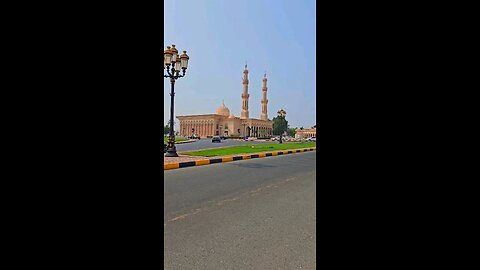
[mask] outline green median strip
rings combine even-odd
[[[175,142],[182,142],[187,140],[187,139],[179,137],[177,137],[176,139],[175,137]],[[168,137],[164,137],[164,142],[168,142]]]
[[[277,143],[267,144],[255,144],[236,146],[203,150],[187,152],[183,152],[184,155],[197,156],[211,157],[216,156],[223,156],[239,154],[243,154],[256,153],[276,151],[283,150],[288,150],[306,148],[316,147],[316,142],[303,142],[301,143],[285,143],[281,144]]]

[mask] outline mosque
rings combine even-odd
[[[272,137],[273,125],[272,121],[268,119],[267,107],[268,103],[267,96],[267,79],[265,73],[262,83],[261,115],[259,119],[249,118],[249,99],[248,86],[249,82],[247,65],[245,65],[243,80],[243,92],[241,96],[242,100],[242,109],[240,117],[233,116],[222,100],[222,105],[217,108],[214,114],[193,115],[177,116],[180,126],[179,130],[180,136],[190,136],[194,134],[203,138],[210,136],[221,135],[225,136],[254,137]]]

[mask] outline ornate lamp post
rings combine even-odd
[[[279,143],[282,144],[282,135],[284,131],[284,129],[283,125],[286,113],[283,109],[280,109],[277,113],[278,117],[280,117],[282,121],[281,122],[281,126],[280,128],[281,130]]]
[[[171,86],[171,100],[170,123],[175,123],[174,122],[174,87],[175,81],[179,78],[184,77],[188,64],[189,57],[186,53],[186,51],[183,51],[183,54],[179,56],[178,51],[173,44],[172,47],[168,46],[164,53],[164,78],[170,78]],[[174,125],[172,124],[170,126],[169,138],[168,142],[167,151],[165,155],[167,157],[178,157],[178,154],[176,152],[175,142]],[[182,75],[180,75],[180,70],[182,70]],[[166,71],[167,74],[165,74],[165,69]]]

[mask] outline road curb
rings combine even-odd
[[[312,151],[316,150],[316,146],[312,148],[308,148],[289,150],[285,150],[270,152],[266,152],[254,154],[247,154],[235,156],[217,158],[194,161],[164,164],[164,170],[168,170],[189,167],[206,165],[220,163],[224,163],[228,162],[258,158],[282,155]]]

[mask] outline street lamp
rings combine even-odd
[[[281,130],[279,143],[282,144],[282,135],[284,131],[283,126],[284,121],[283,121],[285,118],[286,112],[282,109],[280,109],[277,113],[277,114],[281,121],[281,125],[280,128]]]
[[[164,53],[164,70],[166,70],[167,74],[164,73],[164,78],[170,78],[171,86],[171,94],[170,92],[171,100],[170,123],[173,123],[174,115],[174,87],[175,81],[179,78],[184,77],[188,64],[189,57],[186,53],[186,51],[183,51],[183,54],[179,56],[178,51],[173,44],[172,47],[168,46]],[[170,132],[167,148],[166,157],[178,157],[176,150],[175,144],[174,125],[170,124]],[[180,70],[182,70],[182,75],[180,75]]]

